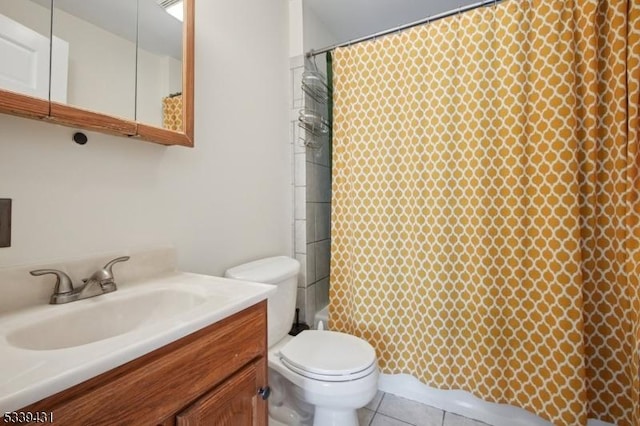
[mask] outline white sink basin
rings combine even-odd
[[[206,297],[184,290],[161,289],[156,291],[149,287],[146,292],[125,297],[91,300],[97,303],[83,305],[78,309],[66,311],[61,307],[60,314],[17,329],[6,336],[7,342],[14,347],[35,350],[49,350],[73,347],[90,343],[109,338],[128,332],[147,323],[168,319],[178,314],[183,313],[206,301]]]
[[[262,300],[275,291],[275,286],[187,273],[170,273],[162,276],[119,287],[117,291],[96,297],[60,305],[43,305],[0,316],[0,412],[14,411],[110,370],[236,313]]]

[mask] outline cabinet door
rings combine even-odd
[[[258,394],[259,387],[267,385],[264,381],[266,371],[265,362],[261,359],[244,368],[220,385],[201,398],[190,407],[178,415],[176,421],[176,426],[251,426],[266,425],[266,402]]]
[[[65,96],[61,97],[52,95],[51,100],[60,104],[130,120],[135,118],[137,18],[137,1],[125,0],[95,1],[55,0],[51,19],[53,35],[68,44],[68,56],[62,57],[54,51],[52,57],[51,80],[58,78],[60,72],[64,73],[63,81],[68,81]]]

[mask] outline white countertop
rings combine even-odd
[[[143,280],[119,289],[115,292],[63,305],[44,305],[0,315],[0,412],[14,411],[110,370],[238,312],[264,299],[275,291],[274,286],[195,274],[174,272],[162,276]],[[58,316],[62,313],[86,311],[97,308],[102,302],[109,302],[111,306],[117,306],[117,302],[143,297],[151,292],[181,290],[204,296],[205,300],[197,305],[182,312],[174,313],[165,318],[155,315],[147,321],[141,322],[125,333],[90,343],[66,348],[46,350],[35,350],[16,347],[6,337],[17,329]]]

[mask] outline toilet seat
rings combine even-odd
[[[283,365],[292,371],[300,375],[314,380],[330,382],[343,382],[356,380],[365,377],[377,369],[375,364],[371,365],[366,369],[356,373],[347,375],[337,374],[339,375],[323,375],[310,372],[291,364],[284,359],[281,359]]]
[[[305,377],[316,380],[330,382],[341,382],[357,380],[370,374],[377,369],[375,351],[369,343],[357,337],[343,333],[331,331],[308,330],[301,333],[289,341],[280,351],[278,355],[283,365],[292,371]]]

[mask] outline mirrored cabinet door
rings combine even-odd
[[[194,0],[138,0],[139,4],[137,97],[136,108],[137,134],[140,138],[171,145],[193,146],[193,113],[194,15]]]
[[[51,87],[50,82],[50,40],[51,30],[50,26],[51,0],[0,0],[0,90],[3,94],[0,98],[0,105],[16,113],[43,117],[48,114],[48,100]],[[59,88],[55,84],[54,91]]]
[[[195,0],[0,0],[0,112],[46,120],[59,124],[123,136],[130,136],[166,145],[194,146],[194,40]]]
[[[139,0],[138,35],[136,121],[152,126],[182,133],[184,131],[182,114],[183,24],[183,2],[179,0]]]
[[[55,109],[55,105],[64,105],[91,112],[131,121],[135,121],[136,61],[137,25],[137,0],[53,0],[52,35],[68,44],[68,55],[60,55],[54,47],[52,63],[52,80],[61,79],[66,75],[67,86],[66,93],[52,94],[52,116],[74,112],[63,108]]]

